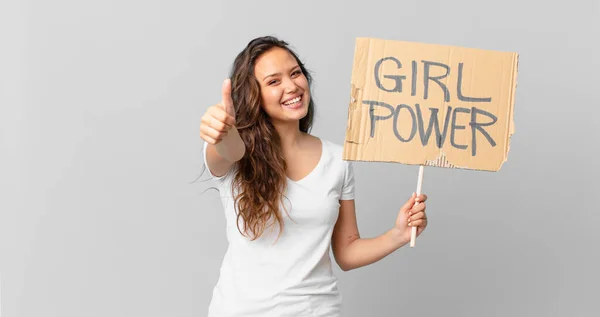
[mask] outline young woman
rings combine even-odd
[[[201,120],[200,134],[204,142],[204,160],[220,192],[227,224],[226,233],[229,244],[209,309],[209,316],[221,317],[234,316],[340,316],[341,299],[329,254],[330,246],[338,266],[345,271],[361,267],[378,261],[409,242],[412,226],[418,227],[417,236],[421,234],[427,225],[425,210],[426,195],[412,195],[400,209],[396,221],[386,233],[374,238],[361,238],[357,227],[354,197],[354,177],[352,163],[342,160],[342,146],[309,134],[315,109],[310,90],[311,77],[298,57],[285,42],[272,37],[261,37],[251,41],[234,61],[231,77],[223,82],[221,103],[208,109]]]

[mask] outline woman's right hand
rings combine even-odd
[[[235,124],[235,112],[231,95],[231,83],[230,79],[226,79],[222,86],[222,100],[220,104],[209,107],[201,119],[200,132],[201,138],[210,144],[217,144],[222,141],[229,131]]]

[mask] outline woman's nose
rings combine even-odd
[[[286,93],[292,94],[298,91],[298,87],[294,81],[293,80],[288,78],[289,79],[284,80],[285,90]]]

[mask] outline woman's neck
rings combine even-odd
[[[276,129],[279,135],[281,142],[281,146],[284,153],[297,149],[303,141],[306,135],[299,129],[299,123],[292,124],[288,123],[286,124],[281,124],[275,125],[275,129]]]

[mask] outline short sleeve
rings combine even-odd
[[[345,170],[344,174],[344,178],[340,200],[353,200],[355,196],[355,186],[354,171],[352,162],[344,161]]]

